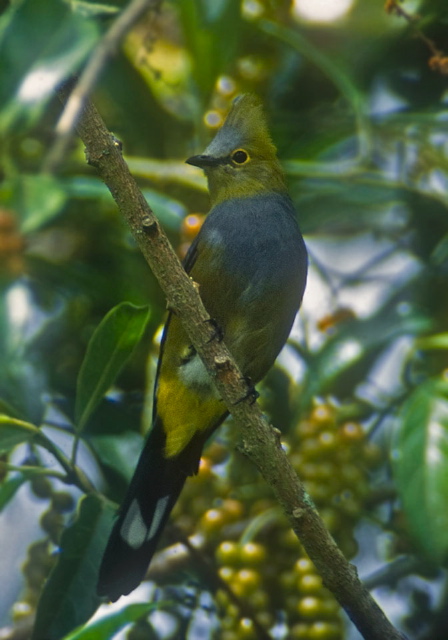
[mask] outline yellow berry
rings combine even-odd
[[[331,408],[326,404],[321,403],[314,407],[311,414],[311,418],[314,422],[327,425],[332,423],[334,419],[333,412]]]
[[[290,634],[291,640],[309,640],[309,633],[310,625],[302,622],[301,622],[294,625],[290,630]]]
[[[242,563],[247,564],[253,566],[257,566],[264,562],[266,558],[266,551],[265,547],[261,544],[253,542],[249,542],[240,547],[240,558]]]
[[[340,430],[341,439],[347,443],[354,444],[360,442],[364,439],[364,432],[360,424],[355,422],[346,422]]]
[[[227,447],[221,443],[217,442],[218,441],[213,441],[207,448],[207,456],[212,460],[214,464],[218,464],[223,462],[227,459],[229,455],[229,451]]]
[[[52,493],[51,500],[51,507],[60,514],[72,511],[74,509],[75,503],[73,496],[69,493],[65,491],[56,491]]]
[[[18,601],[13,604],[12,609],[12,618],[15,623],[17,623],[31,616],[34,612],[33,608],[28,602],[22,601]]]
[[[307,640],[343,640],[341,625],[333,622],[321,621],[316,621],[310,626],[307,638]]]
[[[208,457],[202,456],[200,460],[199,466],[199,470],[198,474],[195,478],[196,482],[204,483],[205,482],[210,482],[210,480],[214,478],[213,465],[212,461]]]
[[[253,621],[249,618],[243,618],[239,621],[238,630],[239,634],[239,638],[244,639],[256,639],[256,634],[254,625]]]
[[[190,214],[185,217],[182,224],[181,233],[186,239],[191,240],[196,236],[200,229],[205,218],[204,214]]]
[[[336,448],[338,443],[338,439],[335,433],[328,430],[326,430],[319,434],[318,440],[321,447],[322,454],[324,455],[329,452],[332,452]]]
[[[234,565],[238,563],[239,559],[240,552],[239,545],[232,541],[223,541],[217,548],[215,553],[217,561],[222,565]]]
[[[222,580],[223,580],[227,583],[230,583],[233,579],[235,575],[235,570],[230,567],[226,566],[225,566],[218,568],[218,573]]]
[[[294,568],[296,574],[303,575],[316,572],[314,565],[310,559],[306,557],[302,557],[295,563]]]
[[[43,530],[48,534],[52,542],[58,545],[60,536],[64,527],[64,523],[63,516],[59,513],[52,509],[47,509],[42,515],[40,519],[40,525]]]
[[[251,569],[242,569],[237,572],[232,581],[231,588],[237,595],[241,596],[246,595],[255,591],[260,585],[261,579],[259,573]]]
[[[200,525],[204,532],[209,533],[213,533],[221,530],[226,521],[224,514],[221,509],[210,509],[201,517]]]
[[[311,595],[320,592],[322,589],[322,579],[318,574],[314,573],[311,573],[300,576],[297,584],[299,591],[303,594]]]
[[[36,497],[44,499],[51,497],[53,490],[52,484],[48,478],[42,475],[38,475],[33,477],[30,484],[32,491]]]
[[[29,585],[25,585],[25,588],[23,592],[22,600],[30,605],[34,609],[36,609],[41,595],[41,588],[37,589],[34,588]]]
[[[300,599],[298,605],[298,612],[300,615],[302,617],[309,620],[314,619],[320,615],[322,600],[318,598],[311,596],[307,596]]]
[[[49,543],[47,539],[43,540],[39,540],[32,543],[30,545],[28,548],[28,556],[31,561],[35,563],[41,564],[46,563],[49,556]]]
[[[225,499],[222,503],[221,508],[226,518],[226,522],[233,522],[240,519],[242,517],[244,510],[243,505],[240,500],[230,499]]]
[[[48,571],[45,571],[41,565],[35,564],[29,561],[26,561],[22,568],[23,573],[25,577],[27,586],[35,590],[40,590],[47,576]]]

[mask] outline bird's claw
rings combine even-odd
[[[212,335],[207,342],[207,344],[215,340],[219,341],[220,343],[223,339],[223,332],[221,328],[215,319],[211,318],[210,318],[205,321],[206,322],[211,325],[213,329],[213,333]]]
[[[238,400],[233,404],[236,405],[246,400],[249,400],[250,405],[254,404],[259,397],[259,393],[254,386],[250,377],[244,376],[243,379],[248,386],[248,391]]]

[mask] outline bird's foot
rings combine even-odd
[[[254,404],[259,397],[259,393],[256,389],[250,377],[244,375],[243,379],[246,383],[248,385],[248,389],[246,393],[238,400],[233,404],[235,405],[239,404],[247,399],[251,405]]]
[[[211,318],[210,318],[205,321],[205,322],[211,325],[213,329],[213,333],[212,335],[207,342],[208,343],[212,342],[212,341],[216,340],[220,343],[222,341],[224,336],[223,332],[221,328],[215,319]]]

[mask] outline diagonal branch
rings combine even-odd
[[[281,446],[279,434],[266,420],[257,403],[252,403],[251,398],[239,402],[248,392],[248,386],[224,343],[213,339],[214,330],[207,312],[203,305],[197,288],[185,272],[154,215],[144,198],[122,157],[120,146],[106,128],[94,105],[87,103],[78,122],[77,130],[86,147],[87,160],[97,171],[109,188],[139,247],[165,293],[169,307],[179,316],[194,346],[204,363],[229,411],[240,424],[242,436],[242,451],[258,469],[275,494],[292,527],[323,579],[325,586],[330,589],[366,640],[405,640],[403,636],[394,628],[359,579],[355,567],[348,563],[338,548],[312,504]],[[66,86],[58,92],[62,102],[67,102],[71,87]]]

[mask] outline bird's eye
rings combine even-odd
[[[241,149],[238,149],[232,153],[231,158],[233,162],[239,165],[240,165],[244,164],[248,162],[250,158],[249,155],[245,150]]]

